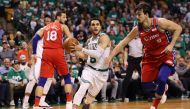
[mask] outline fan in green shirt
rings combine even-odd
[[[9,82],[15,85],[16,86],[23,85],[27,83],[27,79],[23,70],[20,70],[20,66],[18,61],[16,60],[13,65],[13,68],[10,69],[8,73],[8,78]]]

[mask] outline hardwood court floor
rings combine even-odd
[[[93,105],[91,105],[90,109],[149,109],[151,104],[152,103],[149,103],[145,101],[140,101],[136,102],[128,102],[130,103],[124,102],[123,104],[123,102],[107,103],[108,102],[102,103],[93,103]],[[171,100],[166,100],[168,101],[164,104],[160,105],[158,109],[190,109],[190,98],[189,100],[173,99]],[[52,107],[54,108],[52,109],[65,109],[65,105],[60,105],[62,106],[57,105]],[[20,109],[22,108],[17,108],[12,107],[8,108],[0,108],[3,109]],[[30,109],[32,109],[31,107]]]

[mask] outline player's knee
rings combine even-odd
[[[69,73],[66,75],[62,76],[65,82],[65,84],[72,84],[71,79],[71,77]]]
[[[44,87],[45,84],[47,80],[47,78],[41,77],[39,79],[38,86]]]

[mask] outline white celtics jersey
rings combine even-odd
[[[87,63],[87,65],[89,65],[95,68],[100,69],[106,69],[110,66],[106,65],[105,64],[105,58],[109,56],[110,52],[110,49],[112,48],[108,47],[104,50],[104,51],[102,55],[101,55],[99,59],[98,59],[88,56]],[[100,37],[106,33],[100,33],[96,38],[92,37],[89,39],[88,39],[87,43],[86,47],[87,45],[87,49],[94,50],[96,50],[99,42]]]
[[[42,39],[38,41],[37,48],[36,56],[40,58],[42,58],[43,46],[43,39]]]

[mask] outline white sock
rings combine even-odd
[[[44,95],[40,98],[40,102],[45,102],[46,95],[45,97]]]
[[[46,83],[45,83],[43,91],[43,95],[40,100],[40,102],[45,102],[45,99],[48,92],[50,88],[52,81],[52,79],[47,79]]]
[[[27,95],[25,95],[23,103],[28,103],[29,99],[29,96]]]
[[[29,82],[26,87],[25,92],[25,94],[31,94],[31,93],[36,82],[34,81],[29,81]],[[28,103],[29,97],[29,95],[25,95],[23,103]]]

